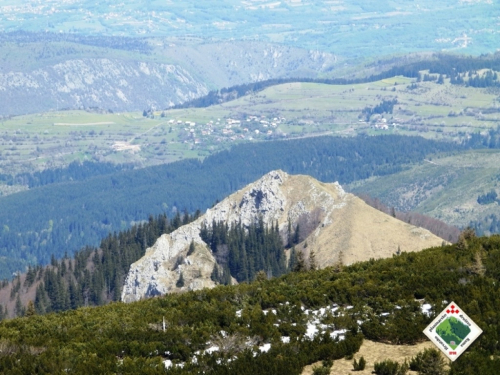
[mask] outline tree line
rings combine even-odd
[[[0,180],[4,182],[8,185],[25,185],[32,188],[63,182],[78,181],[83,181],[96,176],[110,174],[122,171],[134,169],[132,164],[115,164],[107,162],[75,161],[64,167],[52,169],[47,169],[30,173],[21,173],[16,175],[0,174]]]

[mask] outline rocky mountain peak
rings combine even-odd
[[[289,176],[284,172],[279,170],[270,172],[252,184],[243,189],[243,194],[237,194],[242,197],[238,199],[226,199],[207,211],[204,217],[204,221],[207,225],[211,224],[213,220],[218,221],[224,221],[229,223],[241,221],[243,225],[248,226],[260,216],[266,225],[278,219],[280,215],[284,210],[286,205],[286,197],[281,190],[281,186]]]
[[[162,235],[152,247],[147,250],[145,256],[131,266],[122,293],[122,300],[128,302],[166,293],[198,289],[217,285],[210,277],[217,262],[210,248],[200,236],[200,229],[210,227],[214,223],[224,222],[229,226],[239,222],[246,228],[260,219],[266,226],[277,225],[283,238],[291,226],[300,228],[300,242],[296,247],[307,258],[311,251],[315,252],[317,263],[323,267],[340,263],[347,264],[372,258],[390,257],[399,249],[406,251],[416,251],[441,244],[442,240],[426,230],[409,225],[374,209],[353,195],[346,193],[338,183],[322,183],[308,176],[287,174],[279,169],[268,173],[258,180],[237,191],[216,205],[195,221],[179,228],[170,234]]]

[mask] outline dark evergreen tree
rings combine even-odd
[[[295,266],[293,270],[295,272],[302,272],[307,270],[307,269],[304,258],[303,251],[299,251],[297,255],[297,260]]]
[[[16,316],[20,317],[24,316],[25,312],[24,306],[22,305],[19,294],[18,294],[16,299],[15,308],[15,312]]]
[[[191,241],[187,254],[187,256],[189,256],[193,254],[195,250],[195,246],[194,241]]]
[[[178,288],[182,288],[183,287],[185,282],[184,281],[183,273],[181,271],[179,278],[176,283],[176,287]]]
[[[295,247],[293,246],[290,251],[290,255],[288,267],[288,270],[291,271],[295,270],[295,269],[297,262],[297,256]]]

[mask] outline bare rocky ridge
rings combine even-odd
[[[0,100],[4,105],[0,107],[0,116],[13,115],[64,109],[93,108],[116,111],[133,111],[147,109],[164,109],[207,94],[210,90],[274,78],[301,77],[316,77],[319,73],[330,70],[337,62],[337,57],[333,54],[260,42],[230,42],[191,44],[174,44],[169,40],[149,40],[153,49],[150,55],[137,54],[133,51],[109,51],[105,49],[88,50],[78,44],[61,50],[57,43],[47,42],[47,48],[53,48],[62,55],[45,57],[35,56],[31,49],[38,47],[38,43],[27,43],[23,51],[26,55],[23,65],[18,64],[7,54],[3,55],[0,47]]]
[[[195,221],[159,238],[153,247],[148,249],[145,256],[131,266],[122,293],[122,301],[131,302],[144,298],[174,292],[199,289],[216,285],[209,277],[216,262],[207,244],[203,242],[199,234],[202,224],[210,226],[213,221],[223,221],[230,224],[241,220],[243,225],[248,225],[261,217],[265,224],[278,223],[281,232],[286,235],[289,221],[294,225],[300,223],[302,242],[296,248],[303,251],[307,260],[310,250],[315,252],[317,265],[324,267],[339,264],[346,265],[375,258],[389,257],[398,251],[417,251],[442,244],[443,240],[426,230],[400,221],[369,206],[356,196],[345,192],[338,183],[322,183],[308,176],[288,174],[280,170],[270,172],[257,181],[229,196]],[[179,288],[175,286],[182,272],[185,286]],[[195,251],[187,255],[191,241],[195,244]]]

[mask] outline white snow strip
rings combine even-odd
[[[271,346],[270,342],[265,344],[259,347],[259,350],[264,353],[264,352],[268,352],[270,350]]]
[[[432,308],[432,305],[428,304],[424,304],[421,306],[421,310],[423,314],[429,317],[430,317]]]
[[[334,331],[330,334],[333,339],[337,338],[338,336],[339,340],[345,340],[345,334],[347,331],[346,329],[342,329],[340,330],[336,330]]]
[[[314,338],[314,337],[318,331],[318,330],[315,324],[308,323],[307,328],[307,330],[305,336],[306,336],[311,340],[315,339]]]
[[[211,346],[210,348],[206,349],[206,351],[205,352],[209,354],[212,354],[214,352],[219,351],[219,347],[217,346]]]

